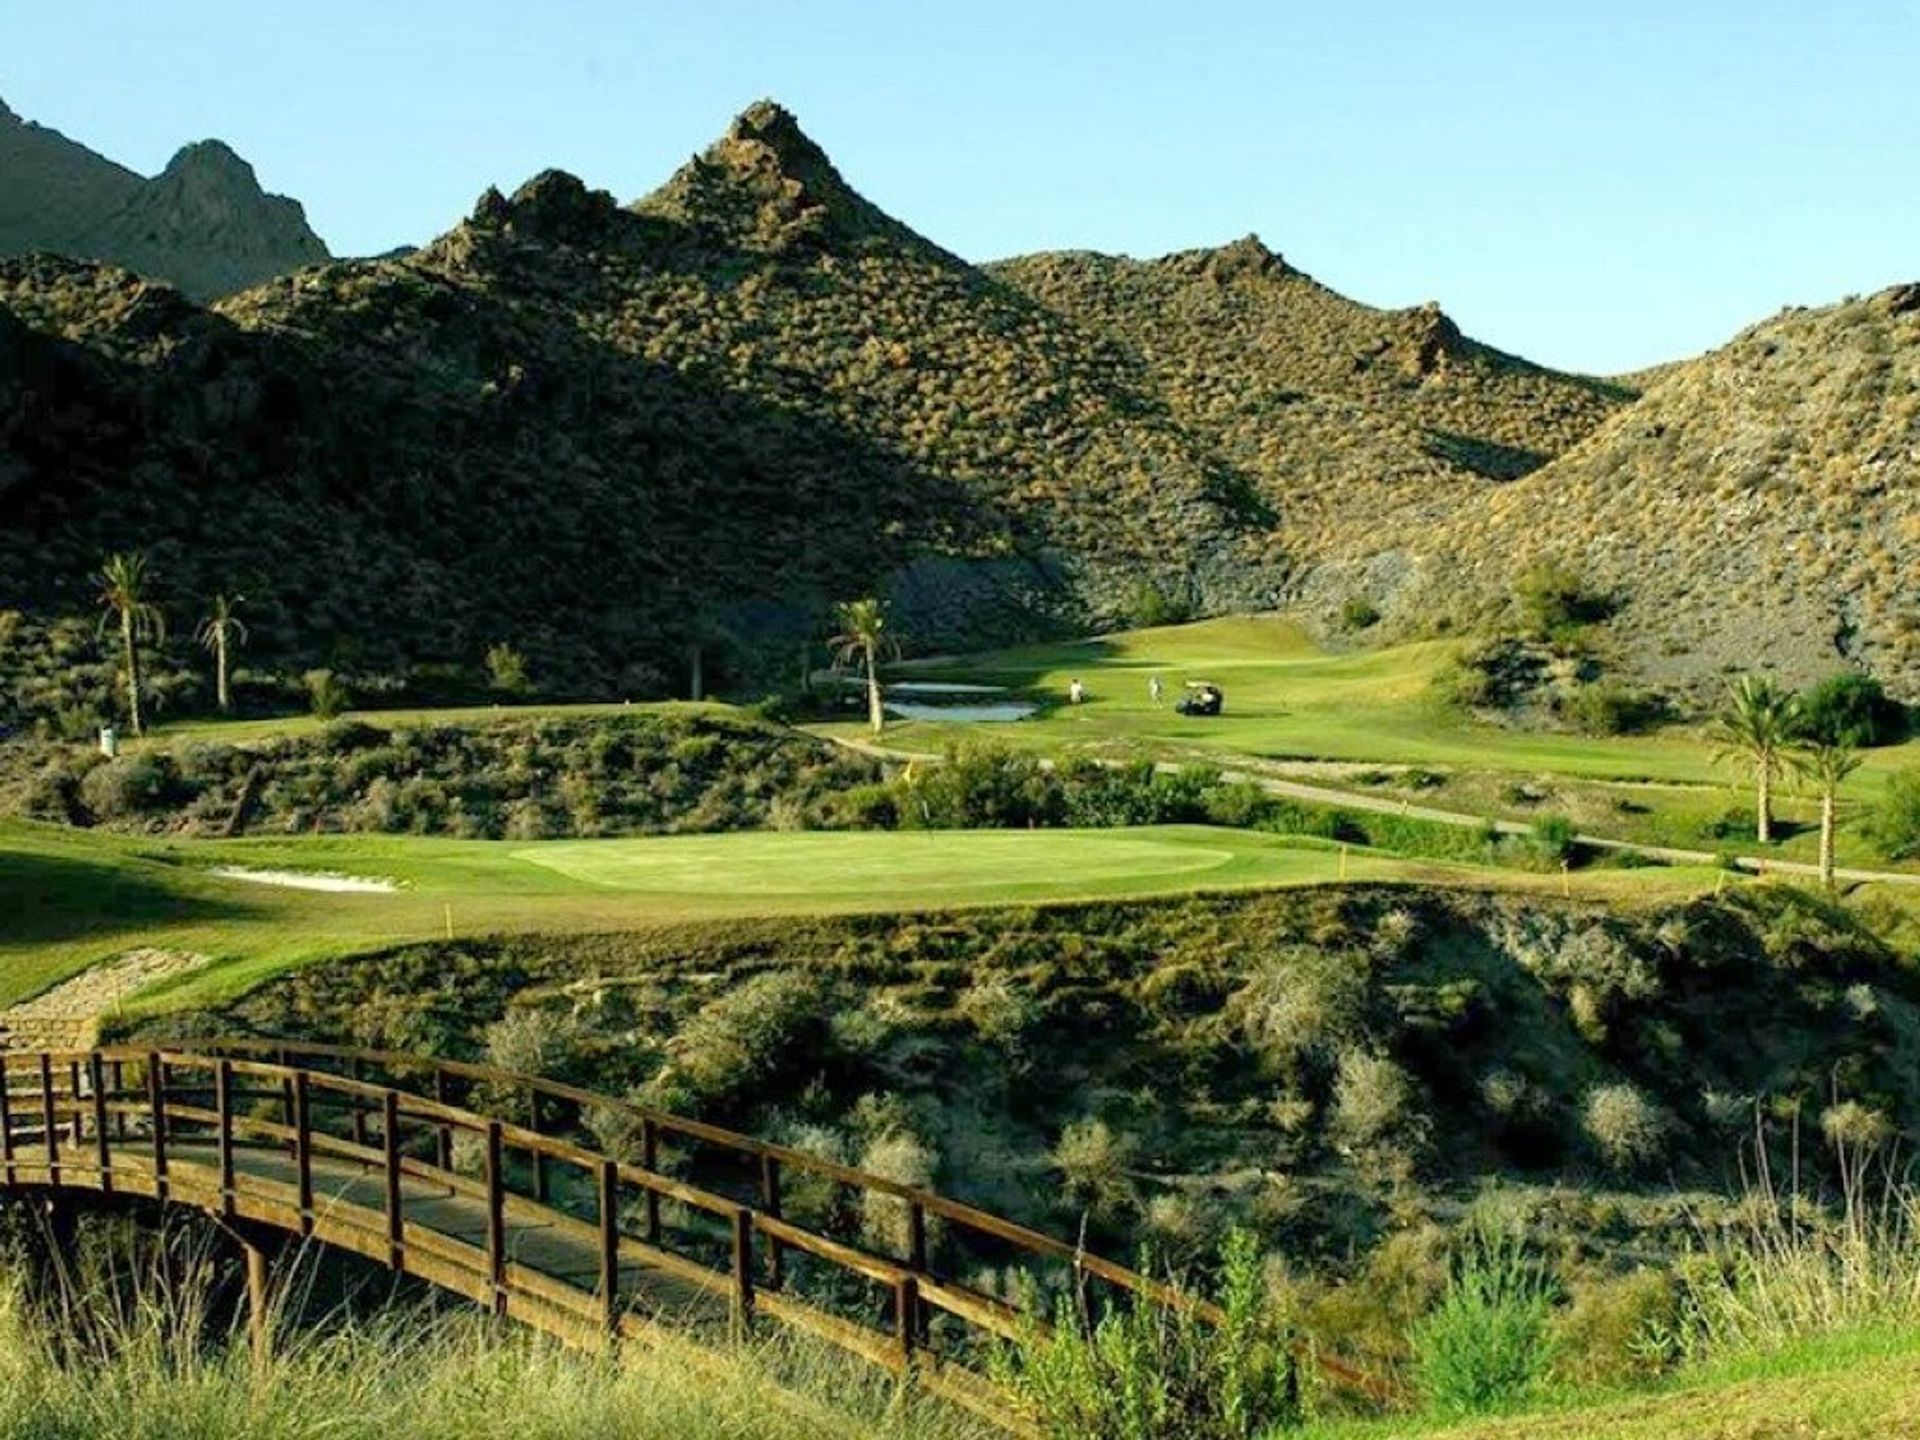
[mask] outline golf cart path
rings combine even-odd
[[[1400,816],[1463,828],[1490,827],[1503,835],[1528,835],[1534,826],[1524,822],[1417,804],[1410,801],[1363,794],[1240,769],[1221,768],[1221,777],[1229,782],[1254,784],[1270,795],[1356,811]],[[1573,837],[1575,843],[1591,849],[1632,854],[1672,865],[1711,865],[1721,858],[1710,851],[1654,845],[1581,833]],[[893,748],[875,742],[844,736],[828,736],[833,742],[868,757],[902,763],[939,764],[942,756]],[[1818,864],[1741,855],[1732,861],[1738,869],[1757,875],[1784,875],[1819,879]],[[1920,873],[1837,867],[1834,872],[1836,881],[1920,886]],[[1173,772],[1184,767],[1171,761],[1155,761],[1156,771]],[[1054,761],[1043,756],[1041,766],[1052,769]]]

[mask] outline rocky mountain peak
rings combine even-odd
[[[244,186],[257,191],[260,187],[253,167],[225,143],[216,139],[206,139],[183,146],[171,159],[161,175],[165,176],[215,179]]]
[[[17,124],[22,123],[19,116],[11,110],[3,98],[0,98],[0,123],[12,123]]]
[[[1268,248],[1255,233],[1220,247],[1180,252],[1164,257],[1159,263],[1175,273],[1222,284],[1248,278],[1280,278],[1298,274],[1279,253]]]
[[[760,100],[736,116],[722,137],[685,165],[663,187],[634,206],[639,212],[675,220],[744,248],[774,252],[800,252],[878,244],[913,249],[946,262],[960,263],[863,198],[844,180],[824,150],[802,130],[794,114],[772,100]]]

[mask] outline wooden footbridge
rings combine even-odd
[[[257,1040],[220,1040],[169,1047],[4,1054],[0,1066],[0,1189],[59,1197],[70,1192],[136,1197],[198,1209],[226,1225],[246,1246],[252,1314],[264,1325],[270,1237],[291,1237],[356,1254],[428,1282],[578,1347],[605,1350],[673,1328],[714,1338],[782,1324],[859,1355],[991,1419],[1011,1423],[1004,1399],[979,1366],[988,1346],[1044,1328],[1044,1317],[963,1282],[959,1268],[1016,1270],[1060,1286],[1219,1314],[1176,1290],[1043,1234],[951,1199],[787,1147],[532,1076],[406,1054]]]

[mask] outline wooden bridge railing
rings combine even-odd
[[[981,1338],[1019,1338],[1045,1322],[1012,1302],[970,1287],[939,1265],[927,1231],[929,1216],[1018,1253],[1062,1262],[1119,1290],[1217,1318],[1217,1310],[1137,1273],[958,1201],[783,1146],[530,1076],[389,1052],[232,1039],[163,1050],[124,1048],[0,1056],[0,1185],[135,1193],[194,1204],[226,1219],[244,1218],[331,1243],[425,1277],[578,1344],[604,1343],[644,1324],[648,1285],[625,1286],[622,1272],[663,1277],[670,1293],[702,1298],[738,1331],[767,1316],[862,1355],[998,1420],[1006,1410],[970,1364]],[[884,1255],[783,1215],[783,1176],[801,1171],[905,1206],[905,1255]],[[669,1141],[752,1162],[752,1193],[743,1197],[664,1173],[660,1150]],[[563,1108],[583,1119],[588,1108],[630,1117],[639,1127],[640,1163],[595,1151],[553,1131]],[[787,1255],[803,1256],[868,1299],[811,1295],[788,1276]],[[536,1235],[557,1253],[584,1261],[590,1280],[539,1268],[527,1256]],[[484,1113],[488,1102],[515,1094],[525,1099],[527,1124]],[[424,1218],[444,1194],[478,1235]],[[944,1314],[960,1329],[943,1342],[930,1322]]]
[[[908,1253],[892,1258],[944,1291],[943,1276],[930,1261],[929,1221],[938,1221],[952,1237],[980,1237],[1011,1258],[1026,1257],[1057,1263],[1069,1270],[1076,1290],[1088,1280],[1168,1306],[1196,1310],[1211,1320],[1220,1318],[1217,1308],[1178,1289],[1052,1236],[920,1186],[909,1185],[799,1149],[558,1082],[482,1065],[391,1051],[274,1040],[227,1038],[184,1043],[194,1053],[268,1058],[277,1063],[318,1069],[335,1068],[350,1076],[380,1075],[397,1087],[444,1100],[482,1087],[495,1096],[519,1096],[527,1130],[549,1135],[569,1110],[581,1121],[591,1112],[627,1118],[636,1133],[640,1168],[657,1171],[664,1147],[676,1141],[735,1159],[751,1177],[744,1201],[763,1219],[781,1219],[787,1178],[807,1174],[863,1195],[879,1195],[903,1207]],[[770,1244],[770,1268],[777,1272],[780,1241]],[[544,1198],[545,1176],[535,1170],[535,1191]]]

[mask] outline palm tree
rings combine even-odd
[[[883,691],[877,674],[882,655],[898,655],[899,647],[896,638],[887,631],[886,607],[880,600],[868,597],[842,603],[835,608],[839,632],[829,640],[836,667],[862,663],[865,673],[870,724],[876,736],[884,730]]]
[[[1792,753],[1790,762],[1797,773],[1816,789],[1820,797],[1819,871],[1822,885],[1830,889],[1834,885],[1837,795],[1842,783],[1860,767],[1862,760],[1848,737],[1811,737]]]
[[[216,669],[216,694],[218,707],[223,713],[230,711],[229,659],[231,650],[246,643],[248,634],[247,626],[237,618],[236,612],[245,597],[220,594],[213,598],[210,615],[201,623],[196,635],[202,645],[214,654]]]
[[[1787,767],[1790,750],[1800,731],[1800,713],[1797,698],[1764,676],[1747,675],[1730,687],[1728,705],[1722,710],[1710,734],[1716,762],[1751,767],[1757,794],[1757,839],[1762,845],[1772,842],[1771,794],[1774,780]]]
[[[149,584],[146,557],[142,552],[110,554],[98,574],[100,588],[99,600],[104,610],[99,627],[103,633],[109,622],[117,622],[123,646],[130,726],[133,735],[142,735],[140,644],[148,640],[158,642],[165,634],[164,615],[147,597]]]

